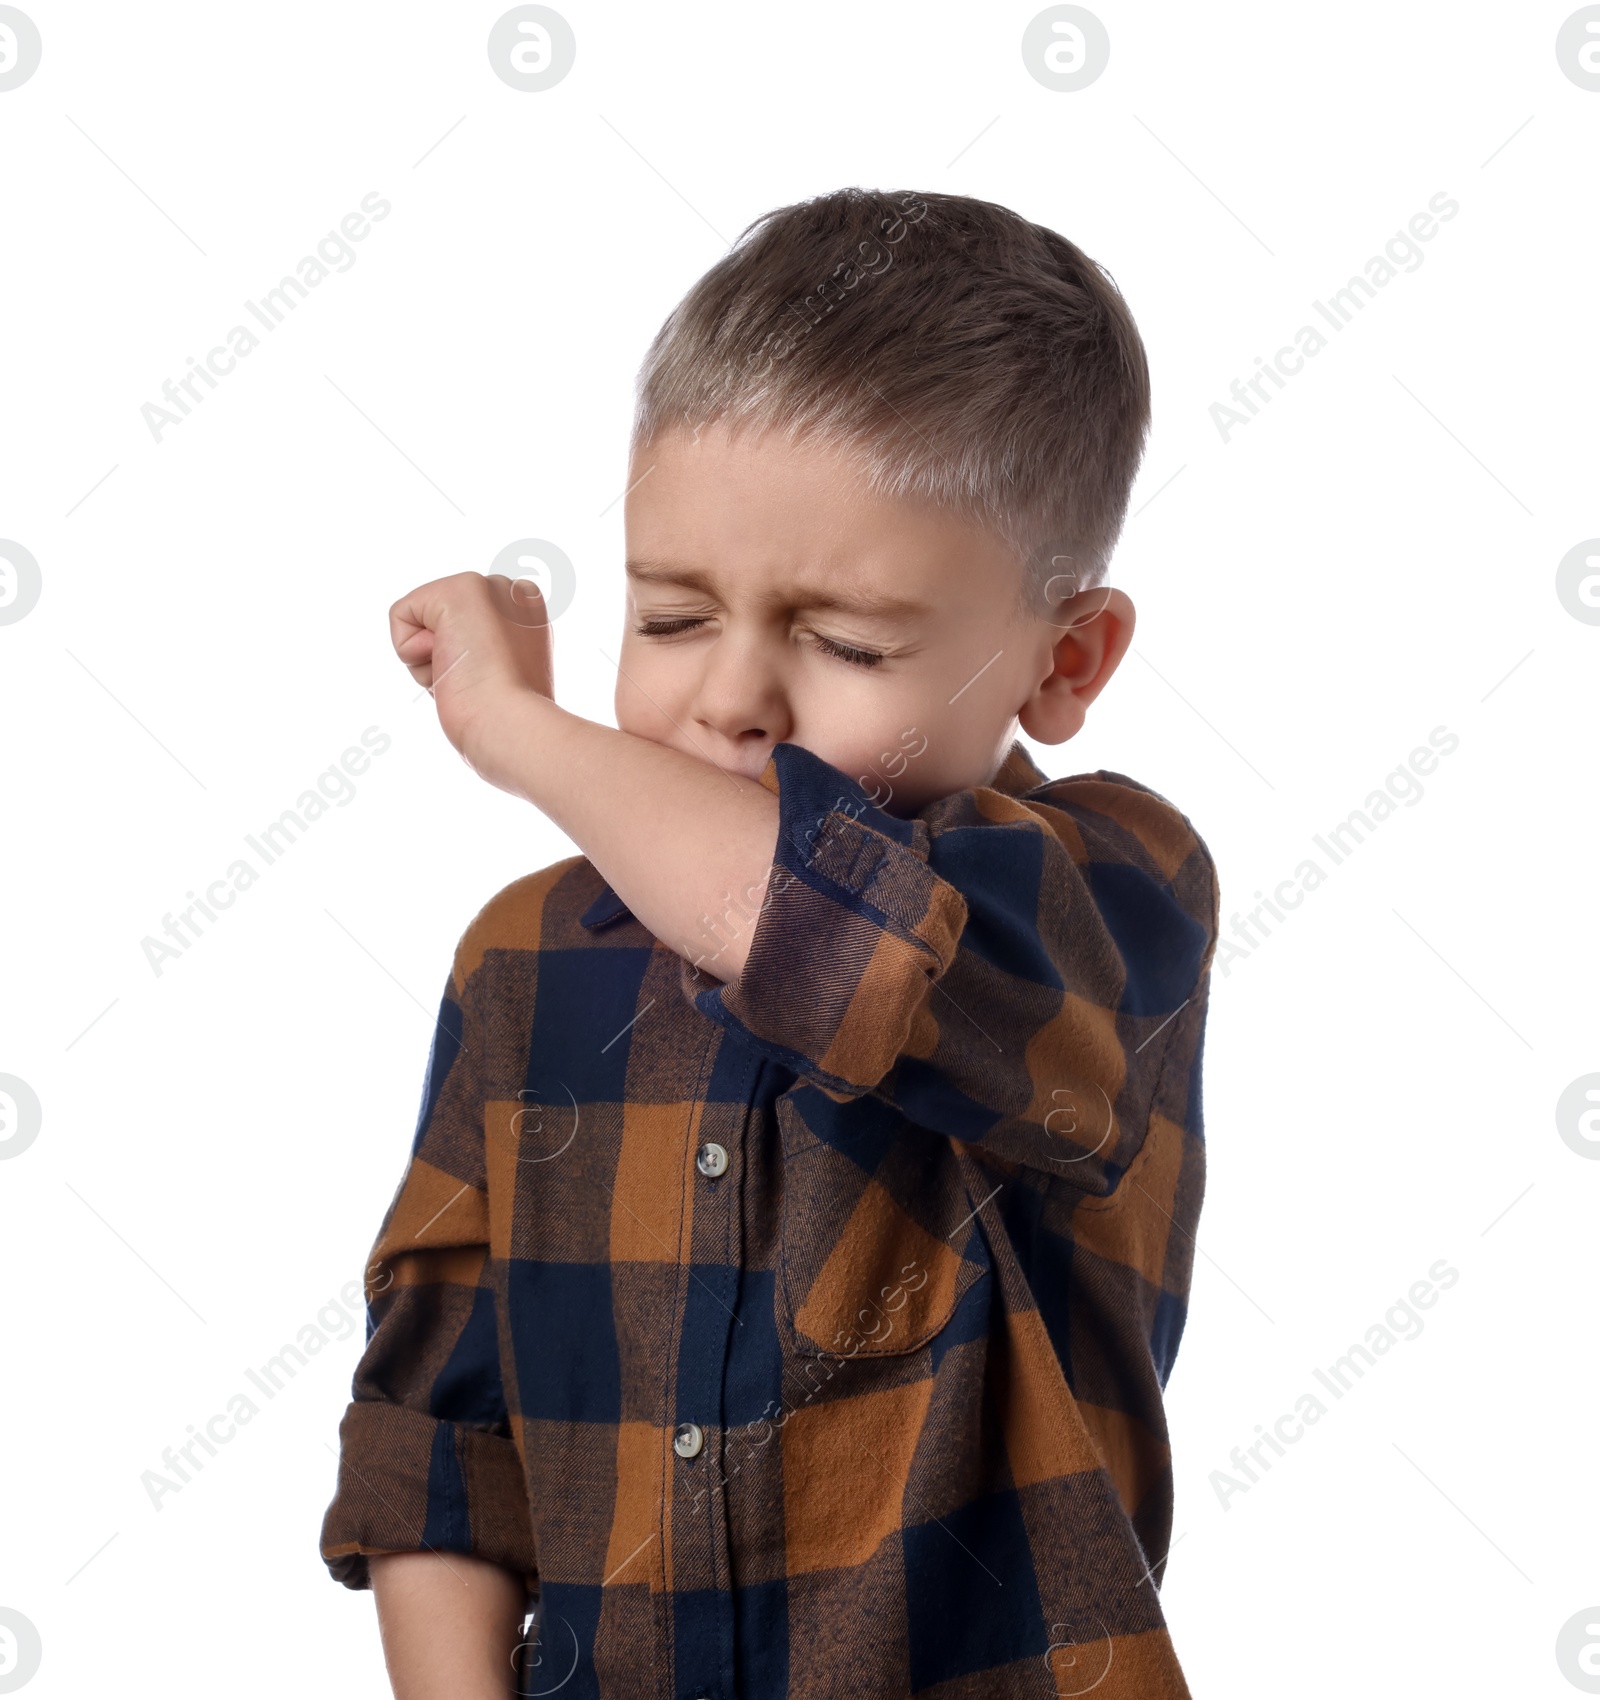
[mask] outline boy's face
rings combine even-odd
[[[1042,743],[1072,736],[1132,638],[1133,607],[1121,591],[1095,590],[1043,617],[1016,609],[1022,567],[999,539],[939,507],[871,496],[833,450],[750,431],[736,439],[716,425],[663,435],[634,457],[625,506],[628,606],[615,703],[618,727],[754,779],[778,741],[797,743],[837,767],[897,816],[992,778],[1021,726]]]

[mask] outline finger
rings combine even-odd
[[[396,643],[397,654],[409,667],[430,660],[436,644],[436,634],[426,627],[412,632],[410,636]]]
[[[431,650],[432,635],[438,626],[445,610],[445,600],[440,593],[441,581],[432,581],[413,590],[393,604],[389,612],[391,638],[397,653],[404,654],[407,646],[421,634],[427,634]]]

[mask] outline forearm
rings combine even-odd
[[[405,1552],[373,1555],[368,1560],[386,1662],[395,1700],[508,1700],[513,1693],[513,1656],[526,1607],[523,1578],[498,1565],[457,1553]]]
[[[779,817],[778,798],[762,786],[658,743],[583,719],[531,690],[511,698],[486,727],[472,761],[493,783],[533,803],[566,833],[652,934],[719,980],[734,981],[744,965],[775,852]]]

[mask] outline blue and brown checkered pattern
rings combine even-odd
[[[1151,790],[1112,772],[1048,781],[1018,743],[994,780],[898,819],[817,755],[783,742],[760,777],[781,803],[777,854],[739,982],[723,986],[651,936],[582,857],[518,880],[489,902],[463,935],[441,1003],[417,1134],[367,1270],[368,1326],[320,1549],[336,1580],[368,1587],[367,1554],[419,1550],[474,1554],[522,1574],[542,1617],[534,1691],[614,1700],[1097,1695],[1097,1700],[1171,1700],[1188,1695],[1157,1600],[1173,1510],[1163,1392],[1183,1328],[1203,1182],[1200,1062],[1218,903],[1214,863],[1184,816]]]

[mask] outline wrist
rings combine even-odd
[[[553,718],[566,714],[548,697],[525,687],[509,686],[488,700],[463,731],[460,747],[462,756],[477,774],[492,785],[526,801],[537,802],[533,791],[544,754],[543,744]]]

